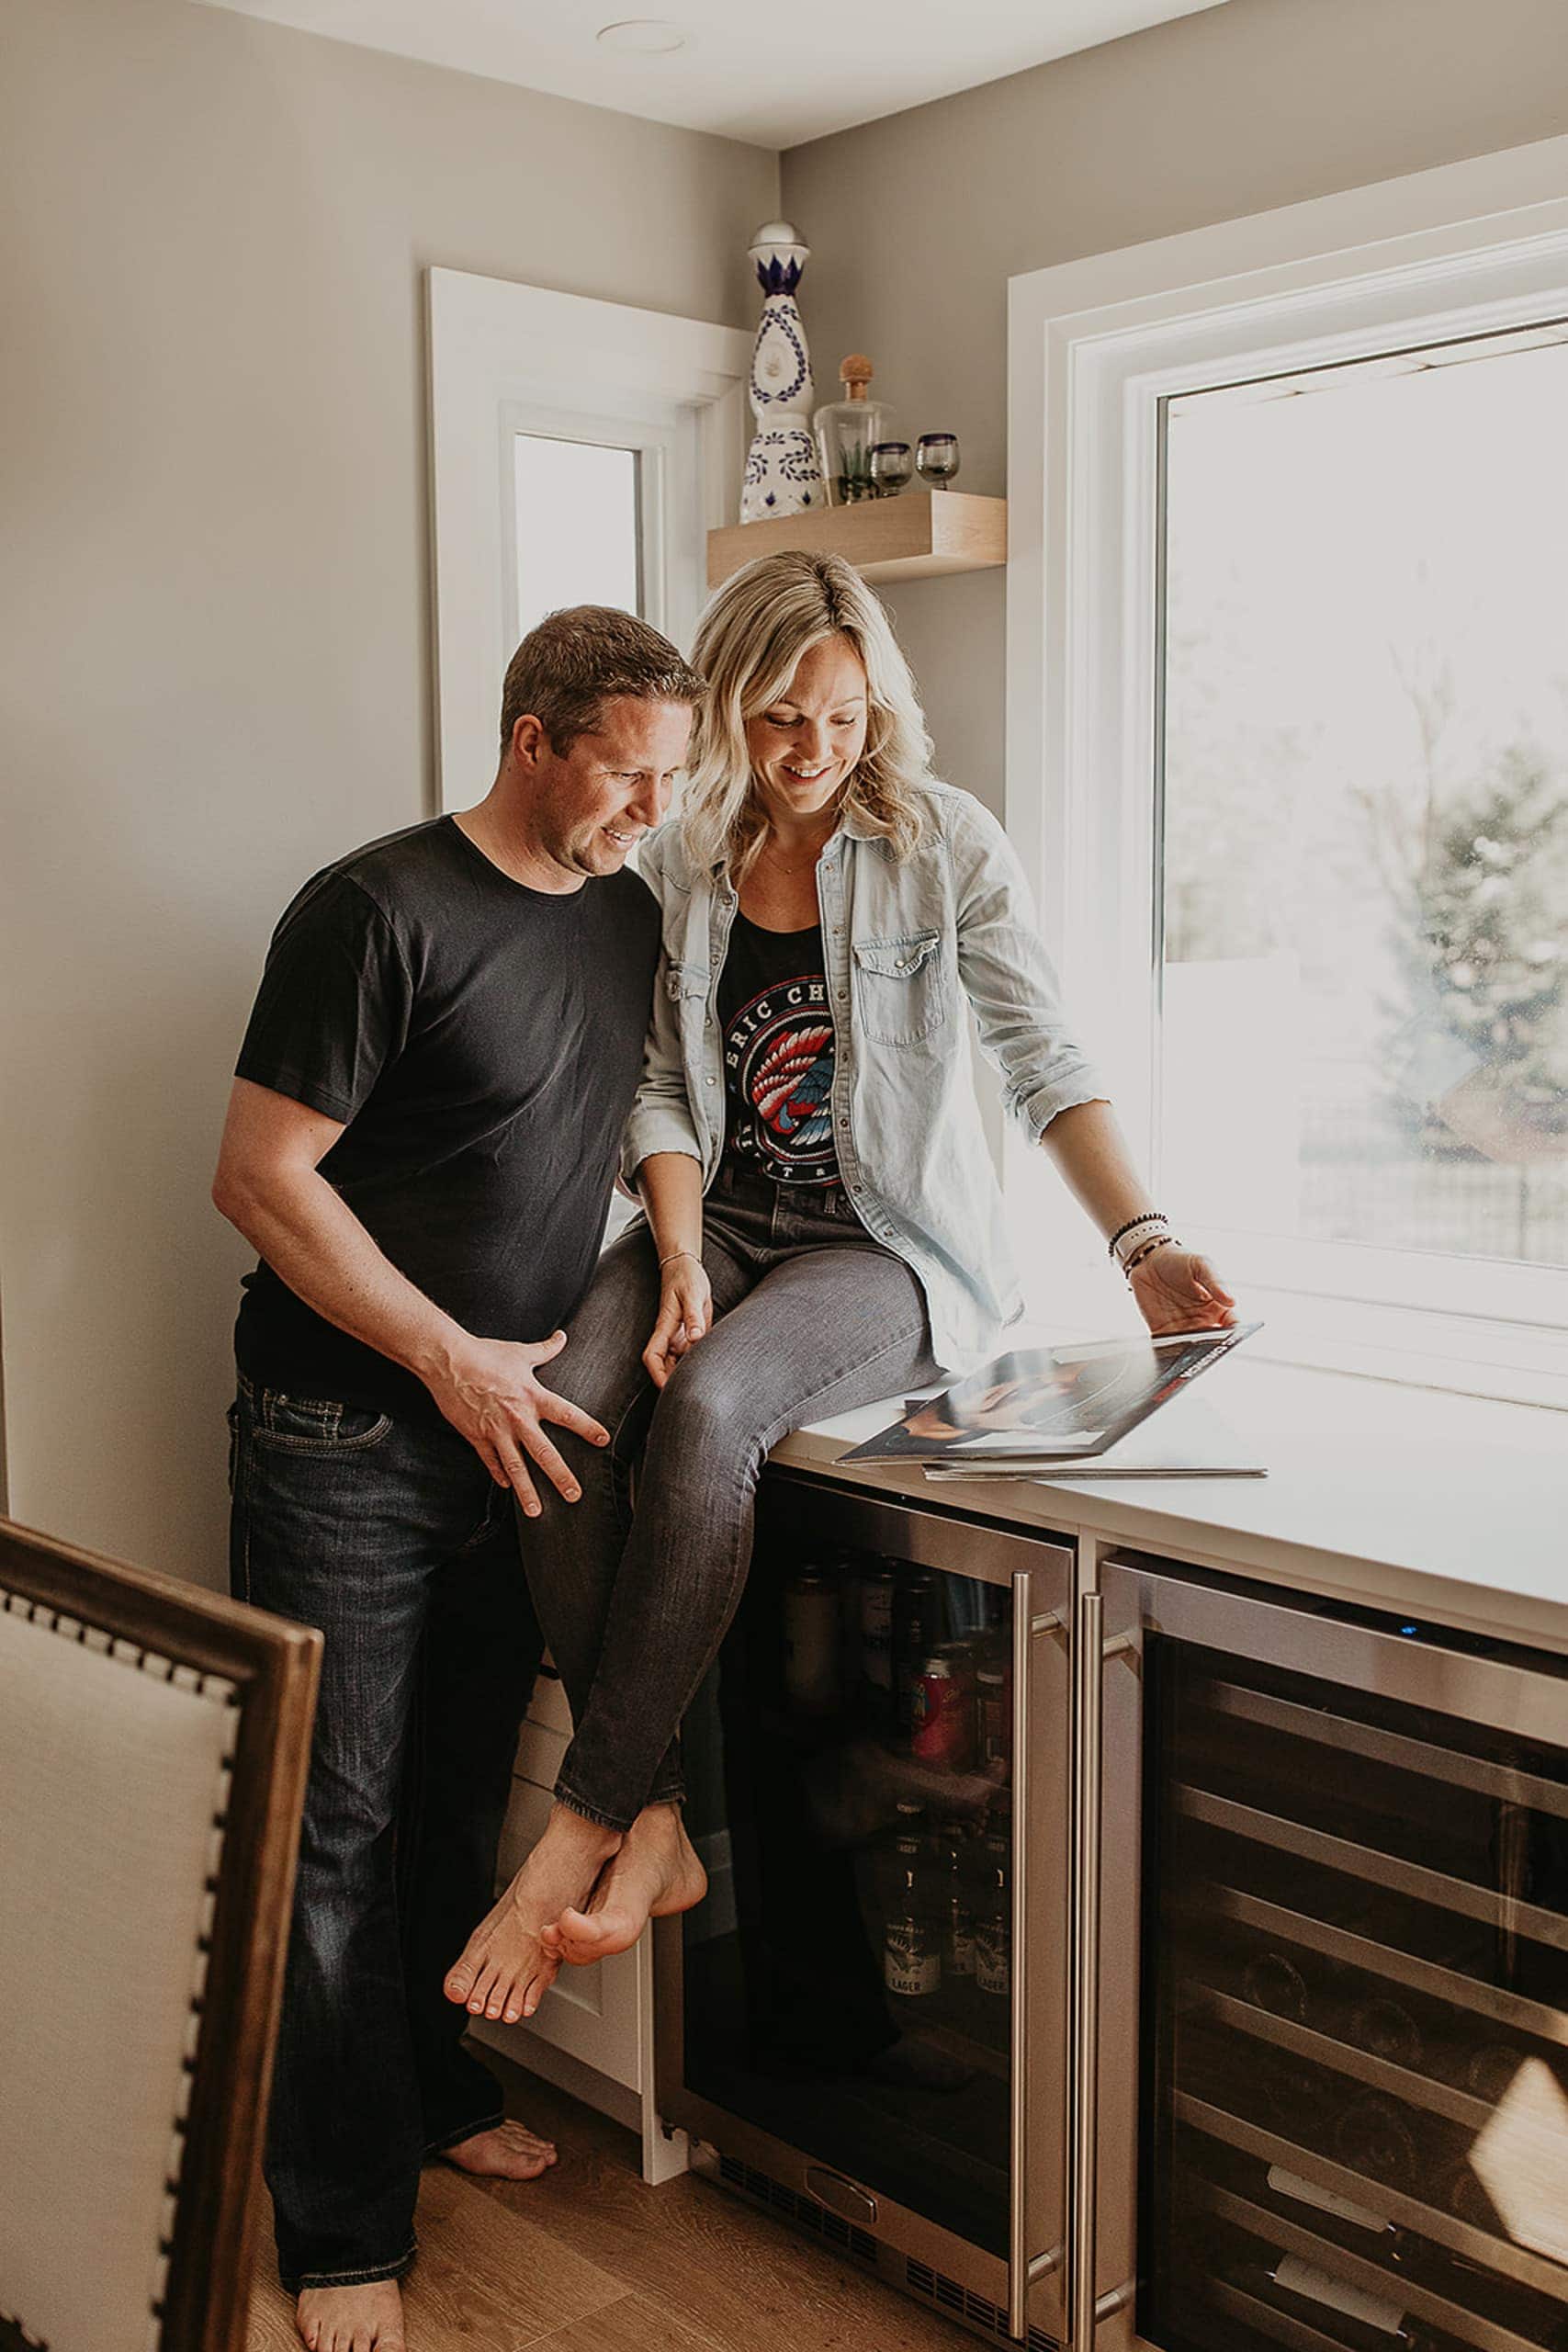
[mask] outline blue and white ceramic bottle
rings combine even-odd
[[[829,503],[811,425],[814,388],[809,355],[795,296],[809,250],[788,221],[770,221],[758,230],[749,251],[765,298],[753,350],[749,391],[757,424],[746,463],[739,519],[745,523],[826,507]]]

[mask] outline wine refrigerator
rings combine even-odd
[[[1197,2352],[1568,2352],[1568,1662],[1422,1623],[1115,1560],[1078,1602],[1077,1738],[1087,1825],[1073,2011],[1095,2052],[1075,2116],[1068,2331],[1097,2352],[1138,2344]]]

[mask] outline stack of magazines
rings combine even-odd
[[[843,1457],[848,1463],[920,1464],[929,1478],[954,1480],[981,1476],[1263,1476],[1264,1469],[1216,1419],[1186,1401],[1191,1383],[1261,1327],[1255,1323],[1156,1338],[1134,1336],[1010,1352],[933,1396],[908,1399],[902,1418]],[[1172,1404],[1176,1407],[1157,1430],[1144,1434],[1144,1423]]]

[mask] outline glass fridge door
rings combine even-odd
[[[900,1510],[856,1521],[775,1476],[764,1480],[748,1587],[715,1674],[686,1727],[693,1829],[705,1843],[716,1890],[681,1933],[680,2082],[665,2114],[724,2143],[724,2118],[797,2154],[815,2194],[855,2183],[876,2202],[930,2224],[932,2278],[951,2268],[957,2241],[1009,2266],[1009,2285],[1051,2269],[1048,2210],[1060,2185],[1062,2066],[1045,2082],[1054,2008],[1056,2048],[1065,2041],[1061,2000],[1045,1986],[1062,1965],[1062,1917],[1047,1946],[1033,1953],[1042,2104],[1055,2113],[1032,2135],[1013,2070],[1022,1941],[1046,1944],[1018,1911],[1014,1803],[1015,1660],[1033,1643],[1055,1665],[1057,1617],[1035,1626],[1021,1561],[1058,1566],[1065,1600],[1066,1555]],[[1066,1710],[1055,1709],[1057,1754],[1032,1772],[1032,1830],[1063,1860],[1066,1821]],[[965,1576],[931,1556],[985,1561],[988,1573]]]
[[[1558,1661],[1459,1642],[1448,1632],[1242,1602],[1245,1648],[1233,1647],[1209,1593],[1198,1615],[1161,1592],[1145,1609],[1142,1638],[1144,1760],[1137,2335],[1168,2352],[1568,2352],[1568,1679]]]

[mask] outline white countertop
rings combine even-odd
[[[839,1457],[898,1416],[900,1398],[799,1430],[774,1450],[773,1461],[1007,1523],[1096,1537],[1373,1606],[1383,1606],[1568,1652],[1568,1414],[1247,1359],[1241,1351],[1203,1376],[1201,1395],[1269,1467],[1267,1478],[1017,1479],[932,1484],[915,1466],[839,1468]]]

